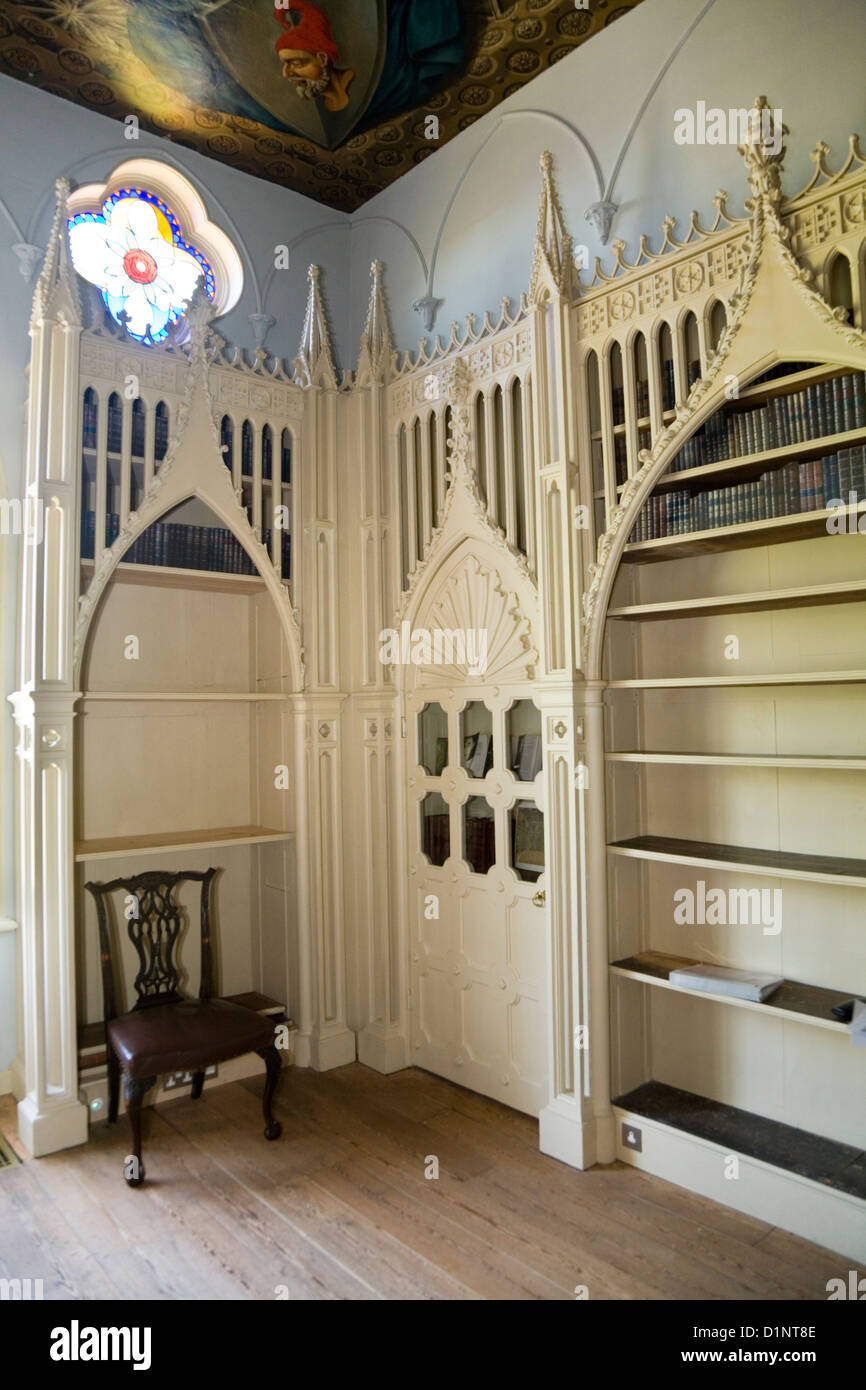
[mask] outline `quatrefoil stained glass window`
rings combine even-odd
[[[147,343],[163,340],[173,324],[183,316],[197,283],[202,275],[207,294],[213,301],[216,290],[213,270],[204,255],[184,238],[177,218],[159,197],[141,188],[123,188],[107,197],[100,212],[79,212],[68,220],[70,253],[77,272],[100,289],[109,314],[134,338]]]

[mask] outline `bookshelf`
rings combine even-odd
[[[825,989],[785,979],[769,1000],[759,1002],[706,991],[690,990],[670,982],[669,976],[672,970],[707,963],[690,957],[666,957],[666,964],[657,963],[650,953],[642,953],[613,963],[609,966],[611,975],[640,982],[657,988],[674,990],[694,998],[704,999],[728,1006],[747,1009],[839,1033],[847,1033],[847,1025],[832,1016],[832,1008],[851,997],[843,991]]]
[[[623,679],[609,681],[609,689],[670,689],[755,686],[832,684],[861,683],[866,677],[866,669],[835,671],[808,671],[784,674],[695,676]]]
[[[683,535],[629,543],[624,554],[626,561],[639,563],[685,555],[743,549],[791,539],[819,536],[826,533],[828,522],[853,531],[852,522],[856,520],[858,529],[864,514],[862,504],[818,510],[809,513],[736,524],[719,529],[705,530]]]
[[[272,701],[284,701],[285,695],[277,693],[241,692],[214,692],[210,691],[174,692],[144,690],[142,691],[93,691],[81,696],[82,702],[89,703],[107,701],[113,702],[142,703],[161,701],[173,703],[191,701],[197,703],[217,701],[232,703],[252,703],[256,704]]]
[[[851,756],[835,757],[805,756],[724,754],[712,753],[686,753],[630,750],[606,754],[607,762],[627,762],[718,766],[723,767],[758,767],[861,771],[866,769],[866,758]]]
[[[164,853],[176,854],[190,849],[219,848],[237,845],[254,845],[291,839],[289,832],[261,826],[252,825],[193,831],[164,832],[148,835],[130,835],[77,841],[75,857],[77,863],[142,855],[154,855]]]
[[[169,404],[162,400],[150,405],[141,395],[125,402],[115,390],[108,394],[104,409],[93,386],[83,391],[81,410],[81,474],[80,553],[82,563],[97,560],[103,548],[111,545],[129,516],[142,502],[167,453],[171,420]],[[292,435],[290,429],[245,418],[238,429],[231,415],[220,417],[221,452],[252,527],[257,530],[280,577],[287,584],[291,581],[292,491]],[[255,566],[237,538],[225,526],[210,524],[216,520],[203,505],[192,500],[175,508],[142,532],[126,553],[125,565],[255,577]],[[82,588],[89,576],[82,567]]]
[[[866,667],[866,547],[857,523],[866,516],[866,375],[829,364],[786,362],[746,386],[707,420],[673,459],[639,513],[617,571],[605,639],[607,858],[612,1090],[615,1116],[644,1133],[666,1176],[718,1192],[709,1143],[800,1183],[809,1222],[821,1201],[807,1186],[819,1183],[855,1205],[866,1199],[866,1066],[832,1006],[866,992],[864,824],[866,820],[866,727],[862,718]],[[776,975],[782,985],[762,1003],[680,986],[668,979],[672,969],[696,964],[720,965]],[[708,921],[675,912],[674,904],[701,886],[723,906]],[[780,1197],[779,1221],[790,1223],[790,1197]],[[778,910],[779,924],[761,915],[766,902]]]
[[[273,601],[260,576],[124,562],[115,569],[91,627],[76,710],[76,748],[79,771],[76,793],[74,851],[78,932],[76,938],[80,1029],[99,1021],[101,1007],[94,913],[83,883],[151,869],[217,866],[221,871],[215,883],[219,988],[224,995],[259,989],[291,1005],[294,964],[288,945],[295,910],[294,735],[289,657]],[[184,963],[194,988],[197,966],[194,959]],[[92,573],[93,561],[80,561],[85,579]],[[138,645],[130,660],[129,637]],[[275,772],[284,769],[277,789]]]
[[[765,875],[832,883],[851,883],[866,888],[866,860],[831,856],[818,856],[752,847],[717,844],[660,836],[644,835],[609,843],[609,853],[648,860],[727,870],[736,870]]]
[[[685,443],[641,510],[631,538],[635,544],[696,533],[703,538],[711,530],[806,517],[821,522],[834,511],[855,514],[858,501],[866,504],[866,372],[842,372],[832,375],[820,370],[798,374],[799,389],[779,390],[777,377],[766,400],[733,398],[727,408],[717,412]]]
[[[667,620],[698,616],[702,613],[722,615],[762,611],[768,612],[785,608],[795,608],[863,601],[866,597],[866,581],[855,580],[775,590],[766,589],[751,593],[727,594],[644,604],[634,604],[610,608],[607,615],[610,619],[640,622]]]
[[[866,440],[866,428],[859,426],[848,431],[832,432],[817,439],[799,441],[760,451],[753,454],[723,459],[682,470],[659,482],[655,490],[657,496],[674,490],[686,483],[692,485],[707,482],[726,484],[768,476],[761,471],[764,465],[781,465],[792,459],[812,460],[822,457],[828,449],[835,450],[857,445]],[[843,489],[837,474],[831,473],[827,496],[837,496]],[[861,463],[860,492],[863,485]]]
[[[675,1087],[652,1082],[637,1088],[621,1100],[628,1111],[664,1128],[688,1133],[708,1146],[718,1146],[733,1156],[743,1155],[770,1169],[783,1169],[792,1175],[853,1199],[853,1203],[861,1203],[866,1196],[866,1166],[858,1147],[831,1140],[770,1119],[760,1114],[699,1097]],[[809,1202],[808,1188],[803,1194],[804,1204]]]
[[[213,592],[242,593],[265,592],[265,584],[258,575],[229,574],[164,566],[149,566],[121,562],[116,566],[113,577],[114,583],[164,587],[176,589],[207,589]],[[81,587],[85,589],[93,574],[94,562],[86,559],[80,562]]]

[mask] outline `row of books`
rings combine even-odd
[[[123,410],[117,394],[110,396],[107,408],[106,448],[108,453],[120,455],[122,449],[122,432]],[[82,447],[86,450],[95,451],[97,447],[98,431],[98,404],[94,394],[88,391],[83,399],[82,418]],[[131,427],[131,457],[143,459],[145,452],[146,419],[144,403],[138,397],[133,403]],[[154,422],[154,458],[159,461],[163,459],[167,450],[169,421],[167,409],[161,401],[156,408]]]
[[[650,413],[649,396],[649,383],[647,379],[635,379],[635,404],[637,418],[648,418]],[[612,412],[613,425],[621,425],[625,423],[625,394],[623,385],[613,385],[611,390]]]
[[[143,415],[133,415],[130,454],[131,460],[143,460],[145,455],[145,428]],[[167,451],[168,433],[168,420],[157,416],[155,422],[154,449],[154,459],[157,464],[163,460]],[[114,432],[109,424],[105,451],[110,455],[119,456],[122,450],[122,438],[119,428]],[[291,449],[285,446],[281,453],[281,483],[286,486],[291,485]],[[83,450],[94,453],[97,447],[96,421],[91,426],[87,426],[83,433]],[[253,472],[252,441],[248,449],[243,447],[241,472],[243,477],[252,478]],[[271,481],[273,472],[273,455],[262,445],[262,479]],[[232,445],[223,451],[223,457],[227,467],[231,470],[233,465]]]
[[[663,362],[663,392],[662,405],[664,410],[671,410],[675,408],[676,398],[674,362],[669,359]],[[635,383],[635,396],[636,416],[640,419],[650,417],[649,381],[645,378],[636,378]],[[612,388],[612,415],[614,424],[623,424],[625,420],[625,405],[624,386],[615,384]],[[700,377],[700,360],[692,360],[687,365],[688,391]]]
[[[266,427],[263,431],[261,457],[262,479],[271,480],[273,476],[273,441],[271,433]],[[251,431],[244,430],[241,439],[241,475],[247,477],[253,477],[253,440]],[[224,419],[221,434],[221,440],[224,461],[229,469],[233,468],[234,452],[233,432],[228,421]],[[280,451],[280,475],[282,484],[287,486],[291,484],[291,448],[289,442],[283,441]]]
[[[671,410],[675,408],[676,400],[674,361],[666,358],[663,362],[662,393],[662,404],[663,410]]]
[[[714,415],[697,434],[688,441],[673,463],[671,471],[676,472],[735,457],[745,456],[835,434],[866,427],[866,372],[856,372],[834,377],[826,381],[813,383],[799,391],[773,398],[764,405],[756,409]]]
[[[235,536],[225,528],[196,526],[183,523],[156,522],[138,537],[123,557],[123,562],[225,573],[254,575],[256,571],[252,561]],[[86,510],[82,515],[81,538],[81,559],[93,559],[95,550],[95,512]],[[283,531],[281,540],[282,575],[287,578],[291,571],[291,535]],[[106,546],[111,545],[119,533],[119,515],[109,512],[106,516]],[[261,539],[271,554],[272,530],[264,529]]]
[[[663,393],[662,406],[665,411],[674,410],[676,406],[676,390],[674,361],[667,358],[663,363]],[[687,382],[687,394],[698,380],[701,374],[700,363],[698,359],[688,361],[686,370]],[[648,409],[644,412],[639,412],[639,418],[649,413]]]
[[[109,454],[120,454],[122,450],[123,409],[116,394],[108,398],[106,448]],[[89,451],[96,451],[98,434],[98,404],[93,393],[87,392],[83,402],[82,429],[82,447]],[[133,458],[144,458],[146,443],[146,423],[144,403],[137,397],[132,407],[130,453]],[[154,458],[160,462],[165,456],[168,440],[168,412],[163,403],[158,403],[154,420]],[[262,478],[272,480],[274,449],[272,430],[267,426],[262,429]],[[253,472],[253,436],[251,427],[241,431],[241,475],[252,477]],[[280,474],[283,485],[291,484],[291,443],[285,431],[280,448]],[[221,441],[225,463],[231,469],[233,461],[233,425],[228,417],[224,417],[221,428]]]
[[[819,510],[835,505],[851,505],[866,500],[866,445],[858,445],[838,451],[823,458],[791,463],[763,474],[756,480],[693,494],[684,489],[650,497],[641,510],[629,540],[637,542]]]
[[[782,361],[754,380],[752,386],[759,386],[798,372],[817,368],[819,364],[813,363]]]

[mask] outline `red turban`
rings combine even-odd
[[[313,54],[323,52],[335,65],[338,59],[338,48],[334,40],[327,15],[317,6],[305,0],[291,0],[290,11],[300,12],[300,21],[294,25],[290,23],[287,9],[275,8],[275,16],[286,32],[275,42],[275,48],[278,53],[283,49],[307,51]]]

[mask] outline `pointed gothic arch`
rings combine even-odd
[[[199,500],[218,518],[239,543],[255,568],[254,578],[258,577],[271,598],[280,623],[292,669],[292,693],[299,693],[303,688],[303,656],[299,643],[299,631],[296,623],[286,624],[282,594],[275,596],[269,583],[272,567],[269,560],[263,562],[260,554],[261,546],[245,516],[243,525],[234,514],[218,510],[210,491],[194,488],[177,498],[166,500],[154,511],[148,510],[146,519],[142,519],[145,508],[138,510],[136,523],[123,531],[116,541],[104,554],[112,553],[112,562],[100,571],[100,582],[85,610],[83,603],[80,625],[76,627],[75,646],[76,659],[75,674],[76,685],[81,685],[92,639],[98,626],[99,616],[110,593],[112,577],[140,536],[167,514],[186,502]],[[89,588],[83,598],[90,599],[92,594]],[[278,581],[281,590],[286,587]]]
[[[437,586],[448,583],[447,577],[467,555],[474,555],[483,573],[497,576],[497,584],[518,596],[518,605],[533,635],[534,648],[538,645],[538,596],[536,583],[523,553],[508,541],[503,530],[489,517],[473,468],[471,437],[471,418],[475,408],[475,397],[470,388],[465,363],[458,358],[451,366],[443,381],[451,422],[447,445],[448,484],[440,523],[433,531],[425,556],[415,569],[397,614],[398,620],[416,623],[434,605]]]
[[[291,662],[293,691],[301,691],[304,683],[304,661],[299,625],[288,589],[276,575],[264,544],[257,536],[236,493],[221,451],[221,416],[212,403],[208,382],[205,342],[209,310],[203,296],[199,297],[198,313],[191,312],[193,339],[185,394],[175,418],[166,453],[137,512],[132,512],[113,544],[104,551],[85,594],[80,598],[73,643],[74,679],[79,681],[88,633],[108,583],[127,550],[142,533],[170,509],[195,496],[212,510],[245,550],[276,606]]]
[[[630,479],[599,541],[597,560],[590,566],[588,587],[584,597],[584,670],[587,681],[601,680],[606,612],[624,548],[641,508],[683,444],[724,402],[727,383],[731,376],[744,385],[781,361],[817,362],[863,370],[866,359],[866,334],[846,321],[811,282],[812,276],[788,247],[789,236],[779,217],[779,166],[747,152],[755,196],[751,220],[748,260],[741,273],[740,285],[728,304],[728,322],[716,352],[710,356],[706,375],[700,378],[676,413],[676,417],[658,437],[641,469]]]

